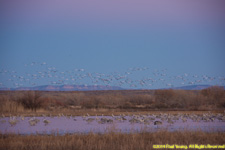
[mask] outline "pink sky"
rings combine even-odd
[[[70,0],[40,0],[36,1],[24,0],[23,1],[5,2],[2,6],[4,7],[3,11],[3,15],[9,20],[16,20],[23,23],[43,23],[47,24],[65,22],[73,23],[82,22],[88,23],[101,24],[106,22],[111,23],[115,22],[124,23],[142,23],[147,24],[158,23],[160,24],[165,23],[169,24],[170,23],[174,24],[175,23],[183,24],[196,23],[219,23],[224,22],[223,18],[225,13],[225,1],[221,0],[213,1],[215,0],[206,0],[202,1],[198,0],[140,0],[106,0],[84,0],[80,1]]]

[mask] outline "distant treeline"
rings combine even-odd
[[[107,109],[115,109],[156,110],[220,110],[225,108],[225,91],[223,87],[215,86],[206,89],[190,91],[191,90],[174,90],[170,89],[160,90],[129,90],[107,91],[84,91],[64,92],[60,92],[20,91],[0,91],[0,112],[4,113],[13,112],[22,112],[27,110],[32,111],[36,111],[40,109],[47,111],[51,111],[63,109],[73,110],[80,109],[98,109],[102,108]]]

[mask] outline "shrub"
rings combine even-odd
[[[128,97],[129,102],[135,105],[138,105],[151,104],[153,103],[154,99],[152,95],[136,95]]]
[[[37,109],[41,107],[44,101],[41,98],[40,100],[41,94],[39,91],[27,91],[22,98],[19,99],[19,101],[24,107],[24,108],[28,109],[32,109],[31,110],[36,112]]]
[[[81,106],[84,108],[97,108],[95,109],[100,108],[104,108],[105,107],[105,103],[99,98],[101,97],[92,96],[89,98],[85,99],[81,102]]]
[[[161,103],[169,103],[167,102],[173,98],[175,94],[173,90],[171,89],[167,90],[156,90],[154,95],[155,95],[156,102],[157,101]]]
[[[119,106],[120,107],[118,108],[125,109],[135,108],[135,107],[132,103],[128,102],[125,102]]]

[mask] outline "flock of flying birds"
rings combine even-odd
[[[170,87],[181,86],[198,84],[203,84],[224,85],[225,81],[225,76],[219,76],[215,77],[204,75],[193,75],[186,73],[179,75],[170,75],[167,69],[156,70],[152,70],[147,67],[136,67],[130,68],[121,73],[116,71],[108,73],[104,73],[90,72],[82,68],[77,70],[77,68],[65,71],[60,70],[55,67],[49,65],[45,62],[32,62],[32,63],[24,65],[24,72],[20,73],[14,70],[0,69],[0,88],[11,87],[16,88],[21,87],[25,87],[45,85],[85,85],[83,86],[92,85],[101,85],[118,86],[124,88],[142,88],[149,89],[157,87]]]

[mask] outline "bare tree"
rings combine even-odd
[[[37,108],[40,108],[41,107],[43,102],[40,98],[41,97],[41,93],[38,91],[27,91],[23,97],[19,100],[22,105],[26,108],[36,112]]]

